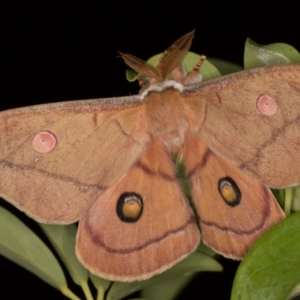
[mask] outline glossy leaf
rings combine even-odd
[[[275,64],[296,63],[300,63],[300,54],[295,48],[290,45],[282,43],[277,43],[266,45],[259,45],[255,43],[255,42],[248,38],[245,45],[244,60],[244,68],[249,69],[262,66]]]
[[[238,270],[234,283],[231,300],[255,300],[272,299],[276,300],[287,299],[294,289],[300,282],[300,217],[300,213],[295,213],[278,224],[263,236],[252,248],[242,262]]]
[[[23,267],[54,287],[60,290],[67,285],[65,277],[60,265],[50,250],[40,239],[36,234],[31,231],[28,227],[12,214],[0,206],[0,253],[7,258],[13,261]]]

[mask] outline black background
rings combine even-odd
[[[275,42],[283,42],[291,44],[299,50],[300,46],[298,9],[292,6],[286,1],[275,7],[248,1],[241,4],[192,2],[185,1],[180,4],[174,2],[155,4],[148,1],[135,3],[124,1],[116,4],[112,1],[106,4],[93,5],[89,4],[51,5],[47,6],[46,2],[41,5],[30,6],[26,4],[3,9],[4,24],[2,28],[1,43],[1,94],[0,109],[36,104],[69,100],[110,97],[134,94],[138,92],[138,84],[128,83],[125,78],[125,63],[117,56],[117,51],[127,52],[146,60],[151,56],[163,51],[180,36],[196,28],[196,34],[191,50],[198,53],[230,60],[242,65],[244,44],[247,36],[260,44],[267,44]],[[12,299],[28,296],[32,299],[52,298],[57,299],[65,299],[60,293],[31,274],[0,256],[0,270],[1,296],[7,295]],[[238,263],[228,260],[222,259],[225,271],[219,274],[213,273],[201,273],[178,299],[203,299],[208,298],[229,299],[233,278]],[[8,206],[3,200],[0,205]],[[30,220],[26,220],[30,225],[34,224]]]

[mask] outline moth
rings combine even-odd
[[[77,258],[93,273],[106,279],[122,281],[144,280],[169,268],[195,250],[201,239],[218,253],[234,259],[241,259],[257,239],[285,216],[268,187],[281,188],[300,184],[300,65],[294,64],[270,66],[236,73],[202,83],[199,71],[203,58],[188,75],[182,70],[181,61],[190,47],[194,32],[190,32],[179,39],[164,53],[155,67],[131,55],[121,54],[129,66],[148,78],[139,95],[126,97],[63,102],[8,110],[0,113],[0,196],[37,221],[52,224],[67,224],[79,221],[76,246]],[[185,164],[186,175],[190,182],[196,218],[181,188],[172,157],[176,157]],[[173,80],[168,79],[171,73]]]

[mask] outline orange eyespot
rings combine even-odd
[[[235,206],[239,204],[241,200],[241,192],[237,185],[232,178],[228,177],[224,177],[226,178],[221,178],[219,181],[218,187],[219,191],[220,194],[226,203],[230,206]]]
[[[142,198],[139,194],[133,193],[123,193],[118,200],[116,210],[117,214],[120,219],[121,220],[125,222],[135,222],[141,217],[143,209],[143,202]]]

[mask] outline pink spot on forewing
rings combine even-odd
[[[38,152],[41,153],[46,153],[52,150],[55,146],[57,141],[56,138],[51,132],[47,131],[44,131],[39,133],[33,138],[32,145],[33,149]]]
[[[258,110],[264,115],[270,116],[271,115],[275,114],[277,110],[277,104],[275,100],[275,99],[268,95],[261,95],[257,100],[257,101],[256,105]]]

